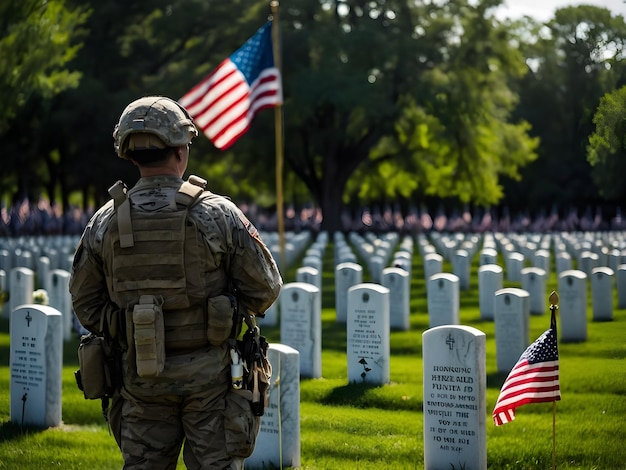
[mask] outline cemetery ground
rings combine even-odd
[[[422,400],[423,396],[422,334],[429,326],[422,256],[415,250],[412,267],[410,331],[391,331],[390,383],[381,387],[365,383],[351,384],[347,382],[346,325],[335,322],[334,265],[332,243],[325,250],[322,297],[322,379],[302,379],[300,388],[301,448],[301,469],[422,469],[424,457]],[[612,322],[593,321],[591,289],[588,284],[587,302],[588,336],[585,342],[559,343],[561,398],[556,404],[556,467],[560,469],[622,470],[626,465],[624,418],[626,414],[626,310],[615,308]],[[9,324],[2,318],[0,327],[0,469],[118,469],[122,467],[122,459],[101,413],[99,401],[87,401],[75,385],[74,372],[77,368],[77,338],[64,344],[63,388],[63,425],[49,429],[23,428],[10,420]],[[460,292],[460,323],[474,327],[486,333],[487,411],[487,461],[489,469],[552,469],[552,403],[526,405],[518,408],[514,422],[498,427],[493,424],[491,414],[506,374],[497,372],[494,322],[480,319],[477,272],[478,263],[476,255],[472,263],[470,288]],[[548,309],[545,314],[530,316],[530,342],[534,340],[550,326]],[[280,342],[280,327],[261,327],[271,344]],[[552,269],[546,285],[547,295],[557,288],[556,270]],[[294,268],[285,274],[285,283],[295,281]],[[519,283],[505,281],[503,287],[520,287]],[[444,262],[444,272],[452,272],[450,263]],[[617,292],[613,289],[613,306],[617,305]],[[368,272],[364,269],[363,281],[368,283]],[[178,468],[185,468],[180,460]]]

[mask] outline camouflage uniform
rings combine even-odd
[[[249,407],[242,396],[230,392],[230,359],[228,342],[213,344],[207,342],[190,341],[188,346],[168,347],[168,319],[176,314],[164,307],[166,352],[164,369],[155,377],[139,377],[135,366],[130,305],[117,305],[114,299],[119,299],[114,278],[115,251],[111,247],[115,241],[116,213],[113,201],[109,201],[91,219],[85,229],[75,255],[70,285],[74,310],[82,325],[94,333],[111,335],[122,347],[123,386],[113,400],[109,416],[112,431],[121,450],[127,469],[174,469],[184,443],[183,457],[188,469],[243,469],[243,457],[230,450],[229,437],[230,420],[249,419]],[[205,289],[205,300],[224,294],[233,284],[237,289],[240,307],[261,314],[275,301],[280,291],[282,280],[273,258],[254,227],[231,201],[206,191],[188,210],[187,227],[194,225],[197,229],[196,239],[184,242],[197,245],[200,254],[197,260],[185,260],[185,270],[200,274],[201,279],[193,281]],[[142,177],[128,193],[132,214],[162,214],[181,210],[175,199],[183,180],[175,176]],[[167,254],[154,253],[153,257],[158,258]],[[255,438],[258,427],[251,431]]]

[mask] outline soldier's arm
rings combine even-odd
[[[107,287],[102,265],[81,240],[75,255],[71,273],[69,289],[71,294],[74,311],[81,324],[88,330],[99,335],[106,334],[115,339],[120,340],[124,335],[125,326],[123,318],[123,311],[109,299]]]
[[[234,243],[234,253],[231,259],[231,275],[238,291],[239,300],[251,313],[263,315],[266,311],[278,297],[283,283],[278,267],[269,250],[263,241],[258,231],[239,209],[235,210],[236,219],[233,237]]]

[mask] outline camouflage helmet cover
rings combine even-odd
[[[127,106],[122,113],[113,133],[115,150],[121,158],[128,158],[127,154],[129,137],[132,133],[154,134],[169,147],[176,147],[186,145],[199,134],[191,118],[185,109],[177,102],[169,98],[161,96],[147,96],[134,101]]]

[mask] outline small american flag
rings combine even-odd
[[[282,104],[282,90],[280,73],[274,63],[271,35],[271,22],[267,22],[241,47],[225,60],[211,73],[181,98],[180,104],[185,107],[196,123],[217,148],[223,150],[229,147],[248,130],[256,113],[262,109]]]
[[[509,374],[503,385],[493,412],[494,425],[499,426],[515,419],[515,409],[520,406],[531,403],[551,402],[560,400],[559,369],[556,325],[555,314],[553,309],[550,328],[546,331],[532,344],[527,348]]]

